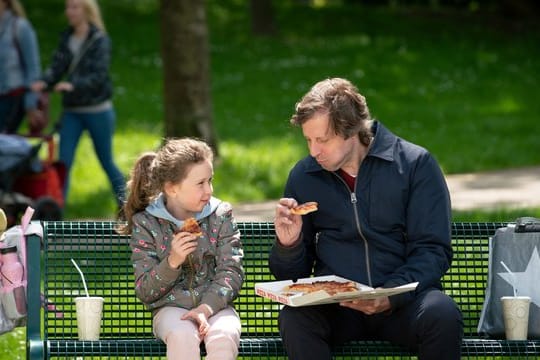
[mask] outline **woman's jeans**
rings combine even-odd
[[[64,188],[64,197],[67,201],[70,185],[70,174],[77,146],[83,131],[87,129],[93,143],[94,149],[102,167],[108,178],[114,193],[118,206],[121,206],[124,199],[125,180],[123,175],[114,162],[112,150],[112,142],[115,126],[116,117],[114,109],[109,109],[104,111],[92,113],[88,113],[64,111],[61,118],[60,136],[59,159],[63,162],[66,167],[66,176]]]

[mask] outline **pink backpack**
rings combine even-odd
[[[26,241],[25,235],[29,229],[30,222],[34,209],[28,207],[21,220],[21,225],[14,226],[5,231],[5,221],[0,221],[0,334],[10,331],[15,327],[24,326],[26,322],[26,308],[27,310],[26,297],[27,278],[26,269]],[[2,210],[0,218],[5,219],[5,215]],[[42,229],[39,225],[36,230],[38,232]]]

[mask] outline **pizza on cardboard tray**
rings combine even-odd
[[[294,283],[290,285],[286,286],[284,290],[289,292],[310,293],[318,291],[323,290],[332,296],[339,293],[354,292],[358,290],[355,282],[351,281],[344,282],[329,280],[331,281],[317,281],[310,283]]]

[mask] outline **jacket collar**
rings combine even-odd
[[[398,138],[379,121],[373,121],[372,127],[372,131],[374,134],[373,142],[368,152],[367,157],[376,157],[388,161],[394,161],[394,148]],[[306,172],[315,172],[324,170],[311,155],[306,158]]]

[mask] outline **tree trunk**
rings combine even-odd
[[[213,148],[217,155],[217,141],[213,127],[212,114],[212,106],[210,86],[210,66],[209,39],[205,8],[205,2],[201,0],[160,0],[161,38],[161,51],[163,66],[165,137],[197,137],[205,140]]]
[[[250,4],[251,22],[252,31],[254,35],[269,36],[275,35],[277,31],[276,26],[274,12],[272,5],[272,0],[250,0]]]

